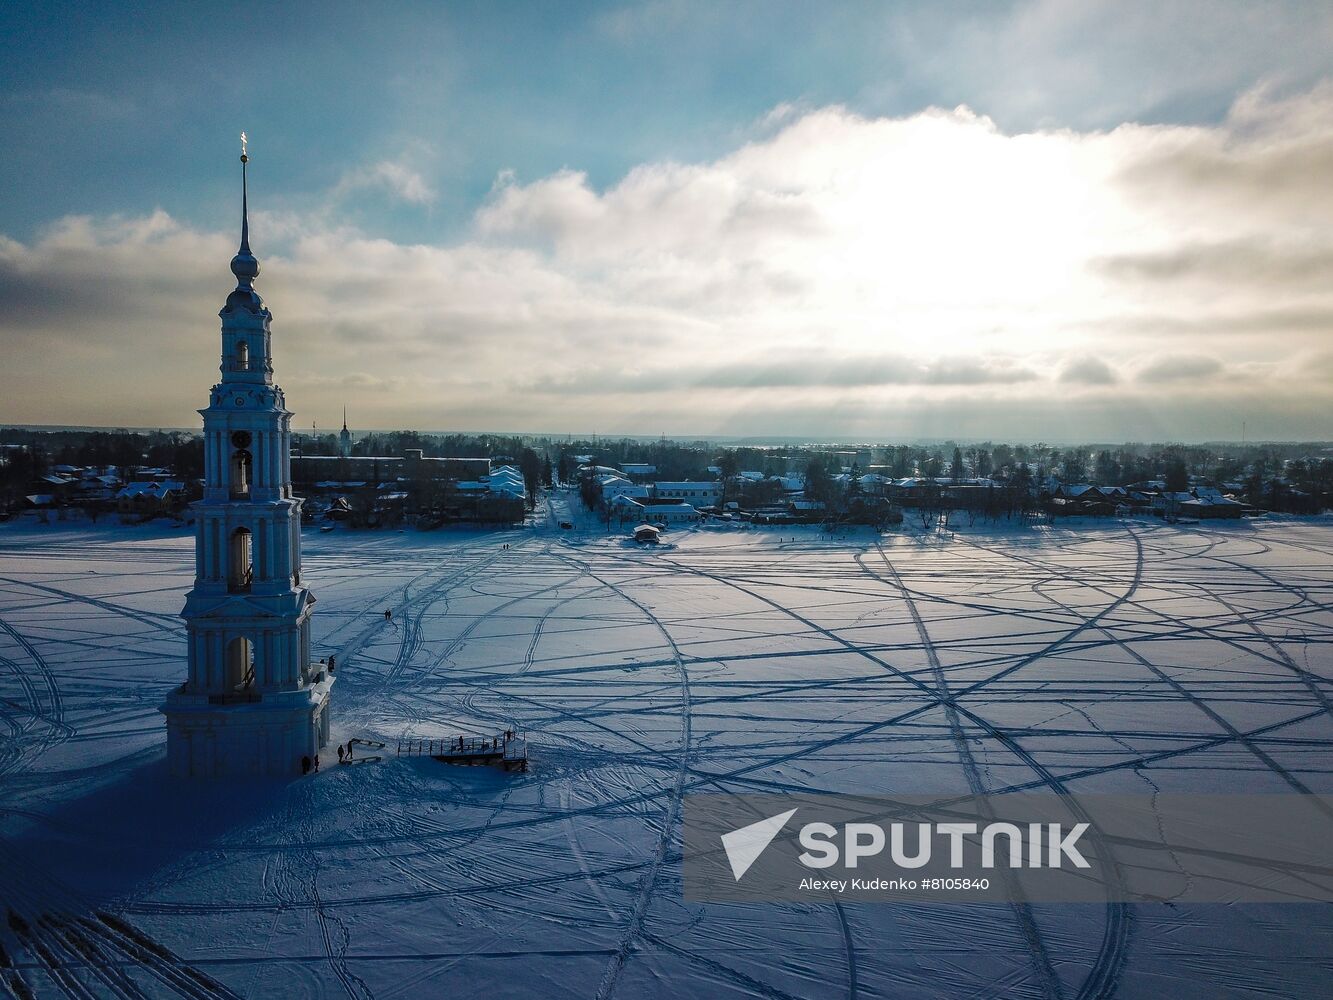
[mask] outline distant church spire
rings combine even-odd
[[[344,404],[343,411],[343,425],[339,437],[339,453],[341,457],[346,458],[350,456],[351,444],[351,435],[347,425],[346,412],[346,408]]]

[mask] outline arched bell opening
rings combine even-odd
[[[246,431],[237,431],[231,436],[232,452],[230,463],[230,496],[236,499],[244,499],[249,497],[253,478],[253,460],[249,448],[252,436]]]
[[[228,577],[228,590],[232,593],[249,593],[253,580],[253,558],[252,535],[249,529],[241,527],[233,531],[229,540]]]
[[[243,340],[236,344],[234,359],[234,370],[239,371],[248,371],[250,367],[249,347],[247,342]]]
[[[253,646],[247,637],[239,636],[231,639],[226,648],[226,688],[230,691],[244,690],[253,686],[255,678],[254,657]]]

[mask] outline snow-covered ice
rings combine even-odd
[[[673,529],[660,549],[642,549],[589,529],[304,534],[306,577],[316,596],[316,656],[338,656],[333,742],[362,737],[388,743],[385,760],[341,768],[326,754],[320,774],[293,781],[182,782],[165,777],[162,698],[185,675],[181,605],[193,571],[192,534],[164,527],[0,525],[0,895],[13,916],[0,932],[6,953],[37,996],[512,997],[1326,997],[1333,906],[1078,905],[1042,906],[834,904],[695,905],[681,899],[680,797],[693,791],[926,793],[1059,785],[1078,791],[1332,791],[1333,524],[1312,519],[1180,526],[1144,521],[1027,528],[965,527],[952,536],[856,532],[832,540],[817,530]],[[527,734],[533,766],[525,775],[393,756],[398,738],[494,733],[512,724]]]

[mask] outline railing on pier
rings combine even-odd
[[[400,740],[398,746],[398,755],[403,756],[427,755],[425,756],[477,754],[499,754],[503,752],[505,741],[504,736],[492,737],[459,737],[435,739],[414,739]]]
[[[396,752],[398,756],[428,756],[446,762],[464,762],[501,763],[507,770],[514,768],[526,771],[527,759],[526,740],[511,731],[491,737],[460,736],[432,739],[407,737],[399,740]]]

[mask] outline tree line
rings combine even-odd
[[[875,471],[896,479],[916,477],[940,481],[995,477],[1011,481],[1017,476],[1114,486],[1161,479],[1172,490],[1186,490],[1191,477],[1242,485],[1253,499],[1273,492],[1273,480],[1323,499],[1333,492],[1333,449],[1323,442],[1181,444],[1177,443],[1092,444],[1073,446],[988,441],[979,443],[904,444],[849,447],[870,458],[858,471]],[[846,468],[838,449],[830,445],[720,448],[706,440],[684,441],[622,437],[613,439],[501,434],[434,434],[406,430],[357,434],[352,443],[353,456],[400,456],[410,448],[432,457],[482,457],[519,467],[531,497],[556,480],[572,482],[581,456],[592,456],[595,464],[614,467],[630,462],[654,465],[659,480],[708,480],[746,470],[764,474],[805,476],[816,499],[825,490],[824,481]],[[36,430],[0,427],[0,445],[14,445],[0,453],[0,499],[12,505],[52,466],[117,467],[123,480],[143,468],[167,468],[178,478],[194,481],[203,475],[203,446],[200,434],[177,431],[84,430]],[[336,433],[295,433],[293,454],[337,455],[339,445]]]

